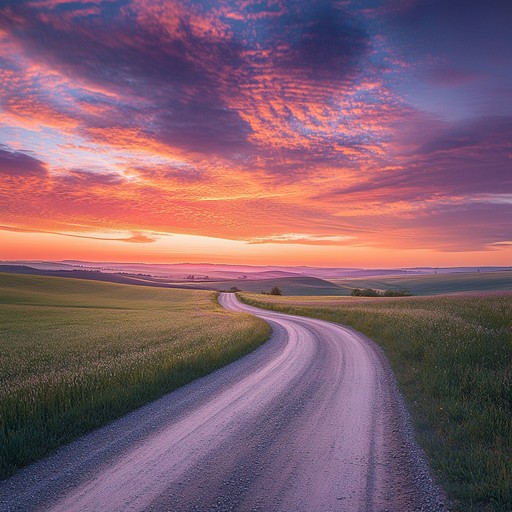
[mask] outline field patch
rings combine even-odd
[[[454,510],[509,512],[512,508],[512,354],[512,293],[498,293],[428,297],[385,298],[341,297],[275,297],[246,294],[239,294],[245,303],[282,312],[318,318],[351,326],[376,341],[384,350],[391,364],[400,388],[406,399],[413,418],[419,441],[428,453],[434,471],[441,479],[454,505]]]
[[[418,274],[394,276],[385,276],[341,279],[337,278],[329,280],[339,286],[342,291],[339,295],[349,295],[354,288],[371,288],[381,291],[393,289],[407,289],[414,295],[430,295],[484,291],[497,291],[512,290],[512,271],[508,270],[489,272],[459,272],[440,274],[432,274],[422,275]]]
[[[263,321],[249,315],[227,312],[217,304],[214,292],[141,287],[55,277],[29,276],[1,273],[0,278],[0,477],[6,477],[22,466],[46,454],[56,447],[137,407],[222,366],[253,350],[268,338],[269,328]]]

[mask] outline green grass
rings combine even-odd
[[[256,306],[279,311],[318,318],[351,326],[372,338],[383,348],[394,370],[399,386],[409,405],[419,441],[428,453],[434,472],[440,477],[453,504],[453,510],[510,512],[512,508],[512,293],[399,298],[275,297],[241,294],[242,301]]]
[[[142,287],[54,277],[39,277],[0,273],[0,477],[7,477],[20,467],[48,453],[58,446],[182,385],[206,374],[251,351],[267,339],[270,329],[264,322],[248,315],[227,312],[218,305],[213,292]]]
[[[331,279],[330,281],[340,286],[340,295],[350,295],[352,288],[372,288],[384,291],[388,289],[396,289],[405,288],[411,291],[413,295],[432,295],[465,292],[483,291],[512,290],[512,271],[498,271],[494,272],[465,272],[445,274],[389,276],[349,279]]]

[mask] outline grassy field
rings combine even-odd
[[[512,508],[512,293],[400,298],[273,297],[260,295],[240,294],[244,302],[269,309],[323,319],[351,326],[372,338],[385,350],[412,415],[419,441],[428,453],[435,473],[441,477],[455,510],[511,512]]]
[[[507,290],[512,290],[512,271],[497,271],[495,272],[466,272],[442,274],[390,276],[350,279],[332,279],[331,281],[339,286],[341,290],[339,295],[350,295],[351,290],[355,288],[371,288],[383,291],[390,289],[396,289],[405,288],[411,291],[413,295],[432,295],[465,292]]]
[[[238,358],[267,340],[270,328],[262,321],[248,315],[227,312],[217,305],[214,292],[140,287],[62,278],[26,276],[0,273],[0,477],[6,477],[22,466],[46,454],[56,447],[137,407]]]

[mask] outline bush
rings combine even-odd
[[[381,294],[377,291],[369,288],[363,289],[355,288],[357,289],[352,290],[351,295],[354,296],[375,297],[381,296],[379,295]]]
[[[379,292],[379,291],[369,288],[367,288],[362,290],[361,295],[365,297],[377,297],[381,295]]]
[[[386,290],[383,294],[384,297],[403,297],[410,296],[412,295],[410,291],[406,289],[398,289],[394,290],[390,289],[391,290]]]
[[[383,292],[380,292],[374,289],[369,288],[363,289],[356,288],[352,290],[351,294],[352,296],[375,297],[403,297],[412,295],[410,291],[406,289],[387,290]]]

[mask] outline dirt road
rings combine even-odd
[[[149,405],[63,448],[50,457],[23,470],[10,480],[0,483],[0,510],[105,511],[193,511],[302,511],[306,512],[351,511],[402,512],[444,510],[439,492],[431,480],[427,466],[413,438],[406,414],[384,357],[372,342],[350,329],[318,320],[291,316],[249,307],[238,302],[233,294],[222,294],[219,301],[227,309],[251,312],[270,322],[273,328],[272,339],[252,354]]]

